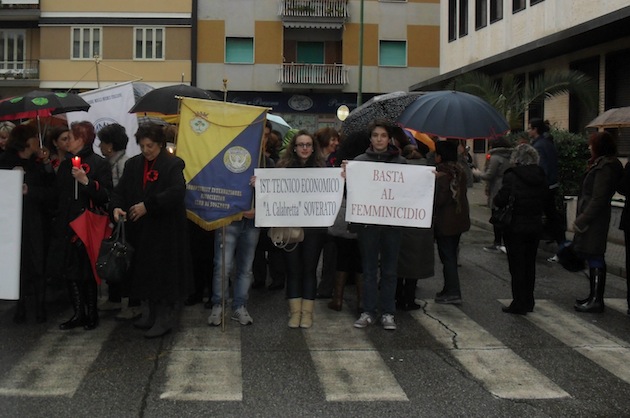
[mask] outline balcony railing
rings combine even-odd
[[[348,0],[281,0],[281,11],[280,13],[282,17],[307,17],[330,18],[340,18],[345,19],[348,14]]]
[[[26,79],[39,79],[39,60],[25,60],[23,61],[0,61],[0,80],[15,79],[15,80]]]
[[[279,76],[278,83],[284,85],[313,85],[342,86],[348,83],[348,70],[343,64],[309,64],[289,63],[282,66]]]

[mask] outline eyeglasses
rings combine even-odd
[[[314,147],[312,143],[296,143],[296,147],[300,147],[306,149]]]

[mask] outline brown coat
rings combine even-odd
[[[446,172],[440,170],[438,165],[438,171],[436,175],[436,186],[433,215],[435,236],[452,236],[460,234],[470,229],[469,206],[467,198],[467,187],[465,175],[461,170],[458,171],[459,175],[458,191],[461,201],[459,209],[450,189],[451,175]]]
[[[615,156],[604,156],[595,161],[584,177],[581,192],[578,201],[576,219],[574,224],[576,228],[574,239],[575,250],[586,255],[603,255],[606,250],[607,238],[611,214],[611,199],[623,175],[623,166]]]

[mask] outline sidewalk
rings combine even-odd
[[[471,224],[478,227],[492,232],[492,226],[488,221],[490,217],[490,209],[487,205],[487,199],[484,189],[485,185],[482,181],[481,183],[474,183],[472,188],[468,188],[468,197],[470,208],[470,216]],[[625,246],[612,242],[609,239],[605,258],[607,265],[607,271],[611,274],[626,278],[625,255]],[[556,243],[548,244],[541,240],[539,248],[551,254],[555,253],[556,247]],[[566,238],[570,240],[573,236],[573,233],[567,232]]]

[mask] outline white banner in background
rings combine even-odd
[[[23,173],[21,170],[0,170],[0,202],[2,202],[2,210],[0,210],[0,229],[2,232],[2,239],[0,239],[0,271],[2,271],[2,278],[0,281],[0,299],[17,300],[19,296],[22,220],[22,211],[23,197],[22,193]]]
[[[434,167],[405,164],[392,164],[377,162],[349,161],[346,168],[347,194],[346,221],[356,223],[427,228],[431,227],[432,221],[435,181]]]
[[[341,174],[342,168],[274,168],[272,169],[255,169],[256,182],[255,187],[256,210],[255,223],[257,227],[276,227],[289,226],[312,227],[327,227],[333,224],[339,210],[344,190],[344,180]]]
[[[89,121],[94,125],[97,132],[105,126],[113,123],[117,123],[125,127],[129,142],[127,147],[126,154],[131,157],[140,153],[140,149],[135,140],[134,136],[138,128],[138,122],[136,114],[127,112],[135,105],[132,82],[111,86],[82,93],[79,94],[91,106],[87,112],[72,112],[67,114],[68,123],[85,120]],[[98,146],[100,142],[97,137],[94,144],[94,150],[100,155],[100,150]]]

